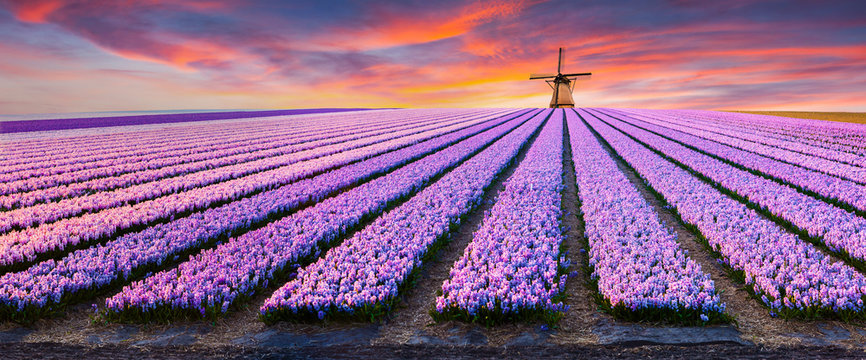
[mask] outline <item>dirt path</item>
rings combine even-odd
[[[706,249],[700,242],[695,233],[688,229],[676,215],[674,209],[665,206],[665,202],[654,194],[631,167],[617,156],[614,149],[602,142],[602,146],[614,157],[619,168],[639,191],[644,198],[654,209],[666,226],[676,232],[681,247],[688,252],[689,257],[699,263],[704,271],[710,275],[714,282],[722,300],[726,304],[727,312],[735,317],[737,330],[741,333],[741,338],[747,342],[771,346],[816,345],[826,344],[828,339],[844,346],[858,348],[866,344],[866,334],[863,330],[863,323],[846,323],[838,321],[818,321],[786,320],[770,316],[769,310],[764,307],[747,292],[742,284],[735,282],[727,276],[727,272]],[[835,261],[841,260],[830,257]]]
[[[451,321],[436,323],[428,312],[435,307],[435,300],[443,282],[449,278],[450,269],[463,253],[473,238],[474,233],[481,225],[485,215],[495,204],[498,194],[505,188],[505,184],[525,157],[528,150],[535,141],[540,131],[548,122],[539,126],[539,131],[530,138],[509,166],[500,173],[484,194],[484,199],[481,205],[472,211],[456,230],[451,233],[449,243],[439,250],[434,260],[424,264],[417,281],[417,285],[400,296],[401,300],[391,317],[383,322],[379,338],[374,340],[374,344],[410,344],[441,343],[483,345],[503,345],[516,336],[533,331],[535,327],[525,324],[515,324],[486,328],[457,321]],[[548,121],[558,120],[551,117]]]
[[[568,251],[568,256],[572,264],[566,286],[567,298],[566,302],[570,308],[564,315],[559,324],[559,330],[552,337],[553,342],[560,344],[595,344],[598,340],[597,335],[593,334],[593,329],[602,319],[611,320],[610,316],[599,311],[598,306],[592,299],[592,291],[586,281],[589,275],[587,254],[582,250],[587,241],[584,237],[584,224],[580,215],[580,204],[577,192],[575,170],[571,147],[571,140],[566,122],[564,128],[563,185],[562,202],[563,214],[562,225],[565,232],[565,241]]]
[[[751,202],[746,198],[731,190],[713,182],[708,176],[693,169],[687,165],[669,156],[658,150],[648,146],[646,142],[639,140],[630,134],[623,132],[622,133],[634,141],[661,156],[667,160],[682,168],[703,181],[725,195],[744,204],[756,212],[767,221],[773,222],[789,232],[798,236],[803,242],[813,244],[815,249],[824,254],[831,263],[841,262],[857,269],[857,265],[849,261],[843,259],[837,254],[833,252],[824,244],[822,239],[816,237],[811,239],[805,234],[800,232],[794,224],[781,220],[772,218],[772,212],[759,204]],[[685,146],[686,144],[661,135],[644,127],[628,123],[630,125],[636,128],[658,136],[673,143]],[[712,157],[714,157],[700,150],[691,149],[696,153]],[[619,129],[610,122],[599,119],[602,122],[614,128]],[[616,119],[622,121],[621,117],[606,114]],[[738,164],[730,163],[735,168],[742,168]],[[816,200],[822,201],[821,197],[815,197]],[[791,186],[783,181],[782,185]],[[719,159],[723,162],[729,163],[729,162]],[[749,171],[744,168],[743,171]]]
[[[631,347],[591,345],[571,345],[512,347],[419,345],[384,345],[366,346],[358,345],[280,348],[247,348],[232,346],[211,347],[183,346],[148,348],[111,345],[96,347],[50,343],[37,345],[21,343],[17,344],[0,344],[0,350],[4,355],[4,359],[31,359],[37,356],[42,359],[114,359],[129,358],[142,359],[279,359],[283,358],[302,359],[379,359],[401,358],[422,359],[434,357],[438,359],[480,359],[539,358],[562,359],[587,358],[598,359],[640,359],[655,358],[678,359],[785,359],[798,358],[821,359],[861,359],[866,357],[866,352],[822,347],[799,347],[765,348],[728,344],[693,346],[675,346],[655,345]]]

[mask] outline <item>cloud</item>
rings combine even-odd
[[[514,18],[527,8],[539,2],[524,0],[497,0],[495,1],[477,1],[465,3],[460,2],[447,4],[437,3],[426,9],[396,5],[386,2],[371,5],[362,21],[345,26],[339,24],[310,39],[309,46],[320,49],[336,48],[362,51],[426,43],[461,36],[484,24]]]
[[[550,90],[543,82],[526,80],[529,73],[554,71],[557,47],[566,47],[564,70],[594,72],[592,80],[579,83],[575,97],[584,105],[635,107],[691,107],[708,108],[802,106],[816,108],[823,102],[829,109],[866,110],[865,105],[848,94],[861,93],[866,51],[861,39],[866,35],[865,4],[851,0],[831,7],[805,0],[786,6],[764,2],[624,1],[619,6],[592,0],[577,5],[563,0],[537,1],[380,1],[340,0],[311,3],[224,1],[10,1],[0,0],[0,30],[9,36],[0,59],[0,71],[9,88],[39,94],[48,108],[73,110],[136,109],[163,109],[191,104],[267,108],[333,106],[545,106]],[[24,102],[0,97],[6,111],[39,113],[39,102]],[[110,83],[117,96],[97,90]]]
[[[16,17],[22,21],[34,23],[42,23],[46,22],[48,16],[58,10],[64,5],[63,1],[57,0],[33,0],[35,1],[19,2],[14,3],[13,10]]]

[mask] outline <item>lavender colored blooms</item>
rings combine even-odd
[[[211,170],[184,172],[179,175],[160,179],[151,178],[151,172],[137,173],[143,183],[110,191],[107,191],[9,211],[0,213],[0,232],[15,228],[24,228],[78,215],[82,213],[93,213],[101,210],[129,204],[136,204],[165,195],[187,190],[205,187],[212,184],[234,179],[244,179],[248,176],[254,177],[270,170],[278,171],[282,167],[354,149],[373,145],[392,140],[399,141],[412,138],[412,135],[423,134],[467,121],[462,117],[440,124],[407,126],[400,130],[380,129],[343,136],[330,137],[326,134],[320,135],[321,140],[302,143],[282,149],[273,150],[269,156],[261,158],[255,154],[244,154],[248,159],[232,165],[220,166],[219,162],[226,159],[216,159],[216,163],[210,164],[204,168],[217,167]],[[112,179],[104,180],[110,183]]]
[[[851,165],[826,158],[833,157],[834,151],[828,150],[820,152],[821,156],[805,153],[803,148],[798,151],[793,151],[773,146],[765,145],[760,142],[730,136],[732,132],[728,131],[721,132],[708,130],[703,127],[680,125],[681,121],[666,116],[665,121],[657,120],[669,128],[733,147],[806,168],[847,179],[862,184],[866,183],[866,170],[858,165]]]
[[[866,278],[850,266],[832,260],[809,244],[742,204],[730,198],[607,125],[585,111],[581,111],[582,115],[638,173],[677,210],[684,222],[691,225],[701,233],[709,245],[720,257],[721,262],[743,275],[746,284],[771,311],[789,316],[803,315],[809,317],[825,314],[844,317],[863,315]]]
[[[708,321],[706,313],[723,313],[725,308],[715,290],[714,283],[698,264],[689,258],[680,248],[675,234],[661,223],[657,214],[625,176],[573,110],[567,113],[578,190],[586,229],[585,234],[589,243],[589,264],[599,292],[615,315],[627,316],[660,310],[691,312],[693,317],[700,315],[703,321]]]
[[[424,186],[429,179],[464,159],[533,115],[527,114],[412,163],[388,174],[270,224],[260,229],[252,231],[193,257],[173,270],[160,272],[126,287],[118,294],[106,300],[107,310],[120,316],[159,316],[160,312],[179,313],[216,314],[226,312],[237,299],[249,296],[275,278],[279,272],[286,272],[297,267],[303,259],[316,257],[326,247],[363,220],[380,212],[391,203]]]
[[[670,110],[671,115],[699,118],[708,122],[726,124],[733,127],[755,131],[763,136],[795,141],[801,143],[830,149],[862,155],[866,154],[866,132],[861,125],[853,123],[826,121],[740,113],[722,113],[709,111],[687,110]]]
[[[186,122],[254,117],[335,112],[357,111],[362,109],[338,108],[331,109],[327,108],[319,109],[300,109],[278,110],[250,111],[218,112],[192,113],[184,113],[106,117],[47,120],[32,120],[6,121],[0,129],[0,133],[10,133],[83,128],[114,126],[135,125],[161,123]]]
[[[318,116],[300,116],[292,117],[256,118],[241,122],[217,126],[195,127],[188,126],[171,129],[145,130],[107,135],[89,135],[50,139],[19,140],[12,143],[7,150],[7,162],[0,164],[0,179],[8,181],[88,169],[98,168],[101,161],[110,161],[102,164],[112,164],[125,158],[132,162],[188,153],[198,148],[206,149],[210,146],[229,145],[243,140],[252,144],[266,142],[268,138],[279,138],[287,134],[308,135],[323,131],[321,127],[315,125]],[[347,113],[342,115],[331,117],[335,130],[347,127],[357,126],[359,121],[369,117]],[[191,127],[199,131],[190,131]]]
[[[0,206],[9,209],[78,196],[96,191],[107,191],[176,176],[283,155],[341,142],[359,139],[389,131],[408,129],[424,130],[425,126],[436,124],[428,119],[396,123],[391,118],[385,123],[350,124],[342,128],[331,128],[308,133],[291,132],[285,136],[269,136],[248,146],[232,141],[228,144],[222,143],[213,146],[188,148],[177,151],[163,151],[143,156],[127,156],[89,162],[78,161],[69,165],[55,165],[53,161],[41,161],[46,167],[20,172],[1,174],[0,178],[4,177],[11,178],[0,186]],[[249,139],[250,134],[234,134],[222,140]],[[444,123],[453,122],[453,118],[446,118]]]
[[[314,157],[305,161],[295,162],[291,167],[280,167],[243,177],[185,191],[131,205],[122,206],[25,229],[8,233],[0,236],[0,267],[36,259],[39,254],[59,250],[82,243],[110,236],[121,230],[171,217],[175,214],[204,208],[221,201],[229,201],[253,192],[264,190],[296,181],[300,179],[408,145],[454,129],[446,127],[413,134],[385,141],[380,140],[366,140],[367,146],[358,145],[349,150],[339,148],[339,144],[310,150],[321,157],[297,153],[298,157]],[[172,180],[180,186],[186,186],[176,178]]]
[[[336,316],[356,315],[371,318],[387,312],[403,284],[420,265],[431,247],[459,223],[461,218],[481,201],[484,190],[508,164],[550,111],[546,110],[524,125],[456,168],[403,204],[388,212],[329,252],[320,260],[299,270],[297,278],[280,288],[267,300],[260,310],[265,319],[300,316],[320,311]]]
[[[841,146],[837,147],[827,146],[827,142],[813,143],[797,136],[789,136],[784,133],[774,135],[760,129],[753,129],[738,127],[734,121],[727,121],[726,116],[720,119],[716,118],[716,122],[704,120],[701,116],[693,116],[688,119],[695,124],[696,128],[714,131],[725,135],[763,144],[772,147],[778,147],[786,150],[862,167],[866,165],[866,161],[862,149]],[[725,121],[719,124],[718,120]]]
[[[500,118],[432,139],[328,172],[310,179],[304,180],[167,223],[154,226],[140,232],[126,235],[103,245],[77,251],[58,261],[50,260],[37,264],[22,272],[5,274],[0,279],[0,303],[13,308],[34,308],[32,312],[39,312],[56,304],[57,300],[84,291],[98,289],[119,280],[124,280],[136,273],[139,268],[161,264],[179,253],[196,248],[223,235],[231,234],[252,224],[265,221],[273,214],[290,211],[305,203],[315,203],[341,189],[358,183],[371,176],[382,173],[407,162],[504,123],[508,118]],[[503,131],[509,127],[502,125]]]
[[[780,161],[711,141],[653,124],[643,115],[630,115],[625,121],[633,125],[639,126],[686,145],[694,147],[707,154],[716,156],[740,165],[748,169],[759,172],[764,175],[815,193],[821,196],[849,206],[860,211],[866,211],[866,186],[837,177]]]
[[[92,310],[101,320],[149,321],[222,316],[257,294],[270,295],[259,311],[264,322],[287,320],[323,321],[343,317],[374,320],[386,315],[446,239],[483,202],[492,205],[458,260],[453,265],[430,310],[433,319],[477,321],[490,325],[505,321],[544,320],[541,331],[554,330],[554,321],[568,311],[565,280],[580,282],[585,272],[600,306],[620,320],[667,321],[701,326],[730,320],[712,280],[679,242],[621,167],[630,167],[697,237],[707,251],[775,317],[866,319],[866,144],[866,125],[695,110],[591,109],[392,109],[326,113],[312,111],[174,114],[38,122],[47,129],[3,135],[0,150],[0,320],[27,322],[56,314],[76,303],[121,288]],[[578,196],[587,246],[569,250],[589,262],[571,268],[564,245],[561,203],[563,160],[574,160]],[[495,198],[484,194],[498,176],[512,164],[515,168]],[[53,123],[92,127],[51,131]],[[567,124],[570,145],[563,143],[563,121]],[[571,150],[573,159],[563,159],[563,150]],[[527,154],[515,164],[523,148]]]
[[[844,150],[809,144],[799,137],[782,134],[775,135],[763,129],[738,126],[735,121],[728,121],[726,113],[719,113],[709,121],[700,115],[684,116],[673,116],[669,113],[655,112],[650,114],[653,118],[661,123],[674,127],[682,131],[692,133],[700,132],[709,135],[715,134],[722,136],[730,142],[737,142],[747,147],[765,145],[763,152],[767,152],[766,148],[778,148],[783,151],[780,155],[787,154],[791,152],[806,155],[801,159],[807,159],[815,157],[861,167],[866,163],[866,158],[859,154],[853,149]],[[731,114],[735,116],[739,114]]]
[[[622,131],[637,138],[651,147],[684,164],[725,188],[745,198],[752,203],[765,209],[773,215],[791,224],[809,236],[825,243],[831,250],[842,253],[860,261],[866,261],[866,219],[797,191],[793,188],[747,172],[663,138],[601,113],[596,113],[603,120],[615,126]]]
[[[318,133],[328,127],[322,121],[334,121],[335,131],[369,122],[389,121],[385,111],[369,111],[364,114],[347,113],[323,115],[323,114],[240,119],[194,124],[180,123],[172,126],[141,129],[140,127],[115,127],[116,131],[79,130],[72,134],[57,132],[54,137],[48,135],[32,136],[18,135],[15,140],[2,145],[8,160],[0,165],[0,177],[6,181],[87,169],[95,169],[94,162],[103,161],[128,157],[132,160],[150,158],[162,158],[166,154],[173,154],[210,145],[231,145],[235,136],[239,136],[238,140],[255,143],[271,136],[278,137],[287,133],[306,135]],[[390,111],[391,116],[400,116],[402,112]]]
[[[440,314],[453,313],[466,320],[485,320],[521,315],[525,313],[563,312],[567,307],[556,298],[564,289],[567,275],[560,275],[561,266],[567,267],[567,261],[561,261],[560,246],[563,239],[560,231],[562,176],[563,110],[556,110],[526,154],[499,194],[495,204],[485,216],[481,227],[474,233],[472,241],[450,271],[449,277],[442,285],[442,295],[436,298],[435,310]]]

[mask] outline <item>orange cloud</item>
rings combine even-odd
[[[409,11],[395,13],[393,10],[383,9],[373,16],[376,21],[362,28],[354,27],[337,27],[307,42],[318,48],[317,43],[345,50],[359,51],[425,43],[459,36],[467,33],[477,26],[497,20],[512,18],[525,9],[544,0],[499,0],[497,1],[477,1],[456,9],[443,9],[434,13],[420,14]]]
[[[33,1],[18,2],[14,4],[13,14],[18,19],[25,22],[38,23],[44,23],[49,15],[61,8],[65,4],[59,0],[31,0]]]
[[[147,0],[140,0],[133,2],[123,2],[115,1],[104,4],[91,4],[67,0],[21,0],[11,2],[11,9],[14,16],[21,21],[33,23],[43,23],[47,21],[48,16],[60,10],[67,5],[72,4],[78,7],[87,7],[97,11],[100,6],[115,7],[123,7],[130,8],[133,6],[139,7],[144,6],[169,6],[201,12],[208,12],[229,7],[229,3],[225,1],[213,0],[187,0],[183,1]]]
[[[194,40],[186,40],[179,44],[168,43],[155,41],[140,49],[118,49],[107,47],[101,47],[105,50],[114,54],[128,59],[153,62],[169,65],[185,71],[196,70],[193,65],[214,66],[234,62],[243,62],[247,57],[235,49],[214,43]]]

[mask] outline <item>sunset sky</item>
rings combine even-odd
[[[557,47],[566,47],[566,72],[594,72],[591,80],[578,82],[574,98],[578,106],[657,108],[853,111],[866,111],[866,1],[492,1],[241,1],[237,0],[167,1],[114,1],[0,1],[0,114],[134,110],[362,107],[545,107],[552,92],[543,81],[527,81],[529,72],[555,72]]]

